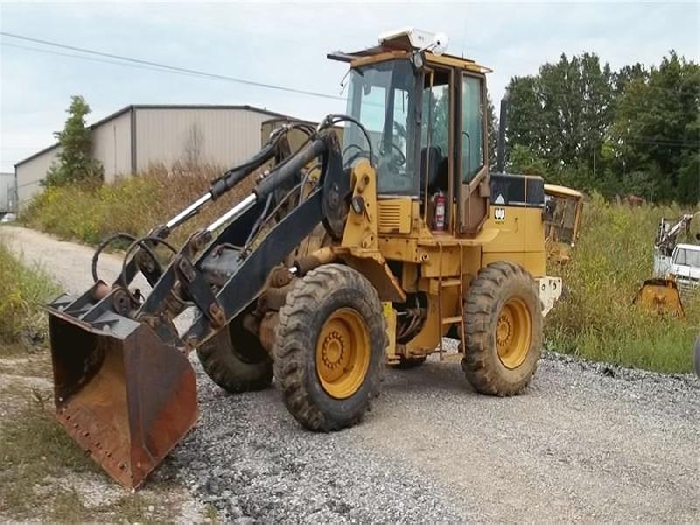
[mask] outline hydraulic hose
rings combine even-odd
[[[133,235],[123,232],[119,232],[109,237],[100,243],[92,257],[91,266],[91,271],[94,282],[97,283],[100,279],[97,270],[98,261],[101,254],[108,245],[119,239],[128,241],[137,244],[146,251],[153,261],[157,262],[156,256],[152,249],[144,242],[144,239],[137,240]],[[122,275],[122,280],[126,280],[126,276]]]
[[[135,299],[128,288],[128,284],[125,276],[126,272],[127,260],[129,256],[136,246],[146,246],[145,242],[149,241],[155,244],[162,244],[174,254],[178,254],[178,250],[166,240],[159,237],[151,236],[146,236],[132,242],[126,251],[122,264],[122,269],[120,275],[120,281],[129,297]],[[157,259],[151,250],[147,248],[154,260],[157,264]]]
[[[210,190],[212,200],[216,200],[269,160],[275,156],[280,141],[290,130],[297,129],[307,135],[307,139],[302,145],[300,149],[306,146],[315,135],[315,130],[308,125],[301,123],[290,125],[275,130],[269,140],[258,153],[246,162],[226,172],[212,183]],[[282,167],[289,159],[286,159],[277,166]]]
[[[322,154],[327,148],[326,140],[323,138],[316,138],[306,147],[293,156],[289,158],[285,164],[280,166],[260,181],[255,189],[253,190],[258,200],[264,199],[290,178],[297,174],[302,168],[312,160]]]

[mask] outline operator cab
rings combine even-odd
[[[370,145],[363,131],[356,124],[347,123],[343,133],[343,158],[347,168],[369,157],[377,172],[378,198],[410,198],[420,203],[421,214],[424,218],[434,196],[441,193],[448,204],[445,215],[445,231],[455,234],[475,235],[488,216],[489,204],[487,105],[485,73],[491,71],[471,60],[444,54],[447,37],[409,29],[381,35],[378,46],[355,53],[332,53],[327,57],[350,63],[348,97],[346,113],[361,123],[369,135]]]

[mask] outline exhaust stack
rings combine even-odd
[[[497,140],[497,154],[496,171],[499,173],[504,173],[505,153],[505,133],[507,122],[507,115],[510,92],[510,88],[506,86],[504,96],[501,101],[500,106],[499,129]]]

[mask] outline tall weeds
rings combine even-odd
[[[574,249],[572,261],[561,269],[550,268],[551,272],[562,276],[569,296],[559,303],[547,319],[547,333],[557,351],[573,353],[584,357],[665,372],[683,372],[692,370],[692,346],[699,329],[697,322],[700,303],[693,297],[684,298],[687,320],[660,317],[631,302],[644,280],[652,277],[653,263],[653,243],[660,218],[677,219],[684,212],[680,208],[655,206],[630,207],[608,204],[597,194],[584,207],[580,237]]]
[[[48,299],[59,293],[55,284],[51,282],[45,274],[37,269],[26,267],[11,253],[7,245],[0,239],[0,355],[13,351],[22,340],[23,335],[31,336],[46,330],[46,317],[40,306]]]
[[[153,167],[137,176],[127,176],[95,189],[73,185],[49,188],[35,198],[21,215],[20,220],[28,226],[56,235],[61,238],[96,245],[112,233],[123,232],[138,236],[146,234],[152,227],[164,223],[208,190],[211,180],[223,172],[215,166],[203,166],[191,169],[178,165],[169,169],[161,165]],[[252,189],[254,182],[252,176],[228,194],[211,204],[199,215],[175,231],[171,238],[176,243],[184,241],[194,230],[207,224],[234,204]]]

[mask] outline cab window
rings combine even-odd
[[[417,193],[417,182],[414,169],[414,153],[416,149],[416,86],[417,78],[410,62],[402,59],[361,66],[351,70],[347,112],[363,124],[371,138],[373,159],[377,169],[377,185],[379,194],[410,195]],[[345,165],[350,166],[369,155],[368,146],[364,135],[356,125],[348,122],[343,135],[343,152]]]
[[[425,75],[423,88],[421,113],[422,119],[420,151],[420,191],[422,196],[426,189],[431,194],[437,190],[448,191],[450,123],[451,96],[450,83],[451,76],[450,71],[436,68],[432,75]]]
[[[687,248],[679,248],[676,253],[674,263],[680,265],[694,267],[700,267],[700,251],[690,250],[685,249]]]
[[[462,131],[461,164],[462,182],[468,184],[484,166],[483,122],[485,113],[483,102],[483,82],[481,78],[470,76],[464,76],[462,80]]]

